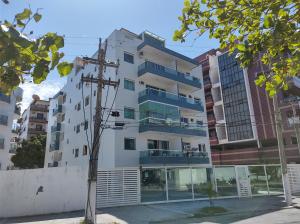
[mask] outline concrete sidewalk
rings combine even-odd
[[[193,218],[193,214],[201,208],[209,205],[208,201],[179,202],[160,204],[117,207],[99,209],[98,212],[97,219],[99,224],[125,224],[162,223],[168,224],[175,223],[222,223],[226,224],[233,223],[239,223],[244,224],[253,223],[257,224],[272,223],[300,223],[300,210],[293,208],[286,208],[282,196],[268,196],[264,197],[260,197],[236,199],[221,199],[215,200],[215,205],[225,207],[228,211],[226,214],[213,217],[197,218]],[[27,217],[11,219],[4,219],[0,220],[1,224],[15,223],[40,224],[58,224],[62,223],[67,224],[78,224],[83,218],[83,211],[75,212],[41,216]]]

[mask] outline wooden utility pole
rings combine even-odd
[[[282,120],[281,113],[278,107],[278,103],[277,96],[276,94],[273,98],[273,102],[275,119],[276,129],[278,145],[279,154],[282,172],[282,176],[283,186],[284,190],[285,200],[288,206],[290,206],[292,203],[292,199],[291,194],[290,185],[288,177],[287,168],[287,164],[284,147],[282,133]]]
[[[101,137],[101,133],[102,119],[101,120],[102,106],[101,104],[102,100],[102,91],[105,86],[108,85],[116,87],[119,85],[119,81],[113,81],[104,79],[103,73],[106,67],[111,67],[118,68],[119,64],[112,62],[106,62],[105,58],[106,54],[107,46],[107,40],[105,43],[104,49],[102,49],[101,44],[101,37],[99,40],[98,55],[97,59],[85,57],[78,60],[85,64],[93,64],[98,65],[98,78],[88,77],[82,77],[82,82],[88,82],[97,84],[96,109],[94,125],[94,129],[92,145],[90,155],[88,173],[88,186],[87,199],[85,213],[85,223],[90,224],[96,224],[96,187],[97,179],[98,161],[98,157]]]

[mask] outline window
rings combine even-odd
[[[84,126],[84,130],[87,130],[88,128],[88,121],[85,121]]]
[[[134,64],[134,56],[131,54],[124,52],[124,61],[129,63]]]
[[[204,144],[198,144],[198,150],[201,152],[206,152],[206,145]]]
[[[69,103],[71,103],[71,97],[69,100]]]
[[[8,124],[8,116],[4,115],[0,115],[0,124],[3,125],[7,126]]]
[[[88,95],[85,99],[85,106],[88,106],[89,104],[89,97]]]
[[[147,141],[148,149],[161,149],[168,150],[169,148],[169,141],[159,140],[154,140],[148,139]]]
[[[75,158],[78,157],[79,153],[79,149],[77,147],[75,150]]]
[[[87,155],[87,145],[84,145],[83,148],[83,155]]]
[[[125,106],[124,111],[124,118],[129,119],[135,119],[135,110],[132,108],[126,108]]]
[[[81,108],[81,104],[80,101],[77,105],[77,110],[78,112]]]
[[[292,144],[297,144],[297,138],[294,136],[292,136],[291,139]]]
[[[44,117],[43,113],[37,113],[37,118],[39,119],[43,119]]]
[[[96,96],[96,90],[94,90],[94,96]]]
[[[135,82],[127,79],[124,79],[124,89],[126,89],[134,91],[135,89]]]
[[[76,133],[79,133],[80,131],[80,124],[76,126]]]
[[[133,138],[125,138],[124,141],[124,149],[127,150],[136,150],[136,148],[135,139]]]
[[[4,138],[0,138],[0,149],[4,149]]]

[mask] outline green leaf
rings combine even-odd
[[[272,24],[272,15],[269,14],[265,16],[264,19],[264,23],[263,24],[264,28],[270,28]]]
[[[237,44],[236,47],[238,50],[243,52],[246,51],[246,48],[244,44]]]
[[[39,22],[41,20],[42,16],[41,14],[37,13],[35,13],[33,17],[35,21],[35,22]]]
[[[19,13],[15,15],[15,17],[17,20],[21,20],[28,19],[32,13],[33,12],[29,9],[27,8],[25,8],[22,13]]]
[[[25,27],[25,22],[24,24],[21,20],[17,20],[17,26],[22,28]]]
[[[63,62],[57,65],[57,67],[58,71],[61,76],[65,76],[67,75],[71,72],[73,67],[73,63]]]

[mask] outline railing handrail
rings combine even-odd
[[[197,151],[191,151],[193,150],[188,151],[176,150],[164,149],[166,150],[160,149],[147,149],[149,150],[145,150],[139,151],[141,157],[144,156],[163,157],[203,157],[208,157],[208,153],[207,152]]]
[[[166,67],[168,66],[161,65],[151,61],[147,60],[138,66],[138,70],[144,69],[145,68],[149,65],[152,65],[155,69],[164,71],[168,71],[172,74],[183,77],[186,79],[199,82],[200,84],[200,79],[191,75],[187,75],[186,73],[178,71],[172,68]]]
[[[190,129],[200,130],[204,128],[204,126],[196,123],[187,123],[176,121],[178,122],[167,122],[167,120],[163,119],[155,118],[151,117],[147,117],[142,120],[140,120],[140,124],[143,125],[163,126],[172,127],[176,127]],[[158,120],[158,121],[162,121],[162,123],[150,122],[149,121],[146,123],[142,123],[142,121],[149,120],[149,119]]]
[[[167,98],[173,99],[181,101],[184,101],[190,104],[197,104],[201,105],[201,102],[196,102],[191,98],[185,97],[175,93],[167,91],[159,90],[156,89],[151,87],[146,87],[145,89],[139,92],[139,97],[141,97],[147,95],[151,95],[151,93],[157,92],[161,96]],[[168,97],[168,95],[170,95],[173,97]]]

